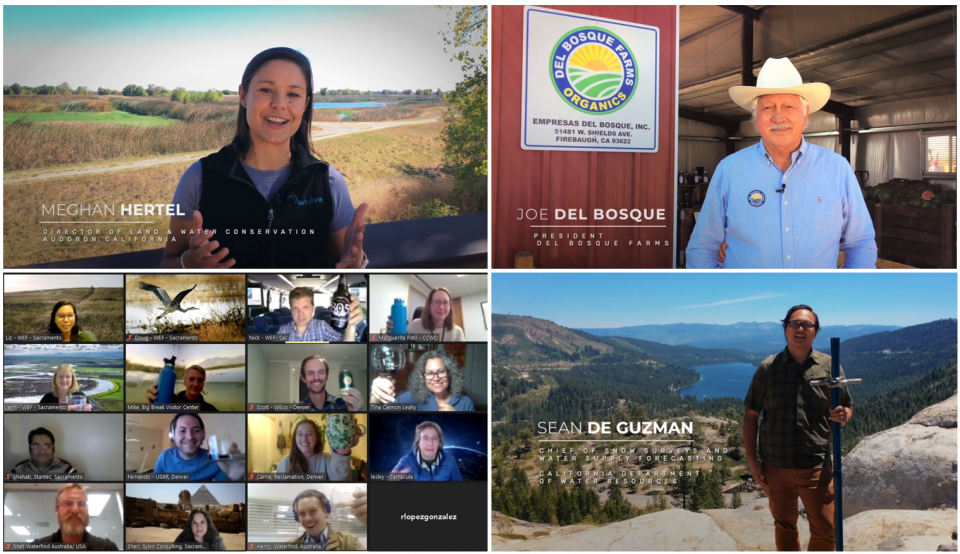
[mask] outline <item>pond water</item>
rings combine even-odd
[[[111,381],[86,377],[80,374],[79,377],[83,385],[88,384],[92,380],[95,384],[94,388],[90,388],[82,386],[80,390],[88,397],[92,397],[96,395],[108,392],[113,389],[113,384]],[[39,402],[43,395],[37,396],[4,397],[4,403],[35,403]],[[4,382],[16,380],[23,380],[38,379],[49,382],[52,375],[49,374],[44,376],[13,376],[4,378]]]
[[[312,106],[316,109],[328,109],[351,108],[359,108],[382,107],[387,105],[387,103],[381,102],[315,102]]]

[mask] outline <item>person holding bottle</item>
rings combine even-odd
[[[439,342],[466,342],[464,330],[453,322],[452,296],[449,290],[444,287],[437,287],[432,289],[426,300],[426,309],[419,319],[415,319],[408,324],[407,335],[439,335]],[[394,324],[391,317],[387,322],[387,334],[394,334]]]

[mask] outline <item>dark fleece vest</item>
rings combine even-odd
[[[216,153],[201,159],[202,175],[202,188],[199,204],[204,228],[215,231],[213,239],[219,241],[221,247],[229,248],[227,259],[236,259],[236,268],[315,268],[330,267],[328,248],[334,210],[329,182],[329,167],[298,146],[291,159],[293,166],[289,177],[268,203],[243,167],[233,147],[228,145]]]

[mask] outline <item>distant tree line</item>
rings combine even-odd
[[[134,84],[127,85],[121,90],[99,87],[95,91],[85,86],[71,87],[66,81],[57,86],[45,85],[34,87],[23,86],[18,83],[3,86],[3,95],[122,95],[128,97],[169,97],[174,101],[185,103],[210,102],[221,102],[225,94],[233,94],[234,92],[228,89],[220,90],[211,89],[206,91],[189,91],[182,87],[171,90],[159,85],[150,84],[146,87]]]

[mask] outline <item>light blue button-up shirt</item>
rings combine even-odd
[[[786,173],[782,172],[766,151],[762,142],[727,157],[717,167],[686,251],[688,268],[721,268],[717,256],[721,243],[727,242],[723,268],[799,268],[836,269],[839,251],[845,252],[845,268],[875,268],[877,253],[873,224],[855,176],[848,162],[840,155],[802,140],[799,150],[792,153],[792,162]]]

